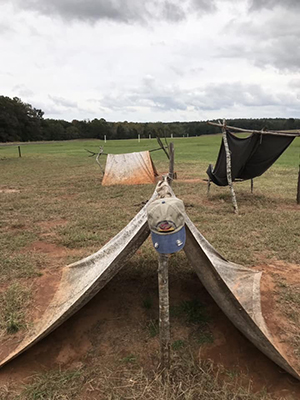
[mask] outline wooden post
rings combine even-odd
[[[170,157],[169,162],[169,183],[170,185],[174,178],[174,143],[171,142],[169,146],[169,153]]]
[[[170,332],[169,309],[169,295],[168,272],[168,254],[159,254],[158,273],[159,300],[159,326],[160,348],[160,353],[161,367],[163,371],[163,378],[165,378],[168,371],[170,367]]]
[[[231,155],[227,139],[225,125],[226,127],[225,120],[223,120],[223,126],[222,130],[223,134],[223,141],[225,149],[226,155],[226,164],[227,178],[228,184],[230,188],[234,210],[235,213],[238,214],[238,206],[237,204],[235,192],[233,187],[231,171]]]
[[[19,145],[18,147],[18,152],[20,159],[21,157],[21,149]]]
[[[251,192],[253,195],[253,190],[254,186],[253,182],[253,178],[251,178]]]
[[[298,179],[297,192],[297,204],[300,204],[300,163],[299,165]]]

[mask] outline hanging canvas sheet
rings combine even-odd
[[[156,179],[155,179],[158,174],[151,158],[149,151],[144,151],[142,152],[138,152],[123,154],[108,154],[106,163],[104,176],[102,182],[102,186],[119,185],[127,185],[144,184],[155,183]]]
[[[246,138],[241,138],[237,137],[226,129],[226,133],[229,149],[231,153],[231,170],[232,180],[248,180],[262,175],[274,163],[293,141],[295,137],[285,136],[276,136],[269,134],[253,134]],[[222,141],[219,153],[215,167],[210,164],[207,170],[207,174],[212,182],[219,186],[228,186],[226,167],[226,154],[223,141]]]

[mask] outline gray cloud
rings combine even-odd
[[[299,89],[298,88],[300,89],[300,79],[291,79],[293,80],[289,81],[288,86],[291,88],[295,88]]]
[[[13,87],[13,91],[19,96],[29,98],[27,97],[32,97],[34,93],[33,92],[32,90],[27,87],[27,86],[23,84],[18,84],[20,85],[16,85]]]
[[[211,12],[216,9],[215,0],[149,0],[145,2],[138,0],[77,0],[75,3],[74,0],[28,0],[25,2],[22,0],[12,0],[16,5],[22,9],[32,10],[47,16],[52,15],[56,15],[68,20],[79,20],[96,22],[104,19],[127,23],[140,22],[146,23],[151,20],[156,20],[179,21],[184,19],[190,11],[205,13]]]
[[[2,35],[9,34],[13,32],[15,33],[15,31],[11,26],[9,23],[9,22],[2,20],[4,21],[0,21],[0,34]]]
[[[191,90],[182,89],[176,86],[169,87],[156,84],[154,79],[148,77],[143,82],[140,88],[131,88],[126,92],[110,94],[102,99],[100,103],[103,107],[113,110],[121,110],[128,109],[132,110],[145,107],[155,111],[183,111],[192,109],[198,111],[218,111],[222,109],[232,109],[237,106],[240,107],[268,107],[295,108],[300,107],[300,101],[295,94],[293,95],[288,92],[276,94],[268,92],[259,85],[253,84],[244,84],[240,82],[213,84],[214,83]]]
[[[235,43],[221,49],[219,55],[229,58],[242,58],[248,60],[258,67],[263,68],[268,66],[272,66],[283,72],[292,71],[300,71],[300,43],[298,39],[300,34],[300,25],[298,21],[298,15],[287,11],[283,13],[274,13],[265,20],[250,20],[236,21],[230,26],[226,26],[226,32],[230,34],[234,34],[236,37]]]
[[[300,8],[300,5],[299,0],[250,0],[250,9],[251,11],[255,11],[260,10],[265,8],[268,9],[273,9],[278,6],[285,8]]]
[[[62,97],[48,95],[49,99],[53,101],[53,102],[56,106],[60,106],[68,108],[76,108],[77,110],[78,106],[77,103],[73,101],[66,99]]]

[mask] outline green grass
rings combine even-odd
[[[205,306],[197,299],[193,299],[188,301],[182,301],[179,305],[171,306],[170,309],[170,313],[171,317],[183,318],[186,322],[190,324],[205,325],[210,319],[207,313]]]
[[[147,326],[149,335],[151,338],[156,337],[159,333],[159,324],[158,320],[153,320],[151,319],[148,324]]]
[[[8,334],[12,334],[17,332],[21,329],[26,327],[25,314],[26,306],[28,305],[31,294],[30,289],[26,287],[22,287],[19,283],[14,283],[1,295],[0,300],[0,329],[7,332]]]
[[[125,357],[121,360],[124,363],[136,363],[137,359],[135,355],[131,354]]]
[[[293,285],[288,284],[284,279],[275,276],[276,287],[278,292],[278,301],[277,299],[278,304],[282,309],[283,311],[288,317],[298,327],[300,323],[300,288],[298,283]]]
[[[143,302],[143,306],[146,310],[150,310],[153,306],[153,300],[149,297],[148,297],[144,299]]]
[[[14,400],[61,400],[59,399],[69,400],[74,399],[77,395],[82,382],[80,381],[81,372],[77,370],[73,371],[68,371],[54,370],[39,374],[35,376],[33,382],[25,387],[21,394],[16,396]]]
[[[172,350],[177,351],[184,348],[185,346],[186,348],[186,344],[184,340],[179,339],[179,340],[174,341],[171,346]]]

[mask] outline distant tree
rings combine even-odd
[[[43,117],[43,110],[33,108],[30,104],[24,103],[17,96],[12,99],[8,97],[0,96],[0,141],[18,141],[41,140],[42,138],[41,121]]]

